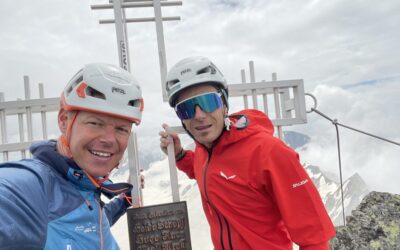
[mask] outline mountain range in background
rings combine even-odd
[[[340,183],[331,180],[321,171],[319,167],[311,165],[304,165],[305,169],[320,193],[321,197],[327,211],[335,226],[343,225],[343,211],[341,193],[341,188]],[[343,182],[343,195],[344,211],[346,216],[351,214],[351,211],[355,209],[359,205],[361,201],[369,192],[368,187],[359,175],[356,173],[350,177]]]
[[[187,202],[192,246],[193,250],[213,249],[209,233],[209,227],[203,212],[200,195],[198,189],[197,183],[193,180],[188,179],[184,173],[178,171],[180,198]],[[165,158],[162,160],[155,161],[146,166],[144,173],[146,185],[143,191],[143,202],[145,206],[172,202],[169,172],[168,159]],[[324,203],[329,215],[336,226],[343,225],[342,204],[340,182],[335,181],[340,178],[333,178],[329,175],[323,172],[320,167],[309,164],[304,164],[303,166],[316,186]],[[369,191],[366,184],[359,175],[356,173],[343,182],[343,196],[345,215],[350,215],[352,210],[356,208]],[[127,230],[126,215],[112,227],[113,234],[120,245],[121,249],[129,249],[129,240]],[[284,136],[285,142],[294,149],[304,148],[310,140],[308,136],[297,132],[289,131],[285,131]],[[128,177],[127,165],[126,159],[122,167],[115,172],[111,179],[115,181],[125,181]],[[139,147],[139,156],[144,157],[155,153],[155,149],[142,153]],[[150,157],[150,159],[157,159],[159,155]],[[194,145],[188,145],[189,148]]]
[[[303,165],[308,174],[317,188],[325,205],[329,215],[335,226],[343,225],[344,221],[343,220],[342,191],[343,188],[343,203],[345,216],[350,215],[352,210],[353,210],[359,205],[361,201],[369,192],[367,185],[358,173],[355,173],[343,182],[343,186],[341,189],[340,178],[328,172],[323,172],[320,167],[310,164],[303,164]],[[301,133],[290,131],[284,131],[284,141],[291,147],[296,150],[297,149],[307,150],[306,147],[307,143],[310,142],[310,137]]]

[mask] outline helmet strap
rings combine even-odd
[[[228,132],[230,129],[230,125],[231,127],[232,122],[227,115],[224,119],[224,122],[225,128]]]
[[[223,99],[225,106],[226,104],[227,109],[229,109],[228,98],[228,97],[227,93],[225,89],[220,88],[219,90],[222,94]]]
[[[58,139],[57,142],[57,149],[59,152],[61,154],[67,157],[72,159],[73,158],[72,153],[70,149],[70,143],[72,128],[73,125],[79,112],[80,111],[76,111],[73,116],[71,122],[69,123],[65,134],[61,134]]]

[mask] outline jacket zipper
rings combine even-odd
[[[211,158],[212,153],[212,149],[210,150],[207,149],[208,154],[208,158],[206,164],[204,172],[203,181],[205,197],[206,197],[207,201],[216,213],[220,227],[220,240],[222,249],[225,250],[224,242],[223,237],[223,223],[221,219],[221,217],[222,217],[227,227],[228,233],[228,237],[230,250],[233,250],[232,242],[231,240],[230,229],[229,225],[227,221],[221,213],[221,215],[210,200],[208,196],[206,182],[206,176]]]
[[[100,247],[101,245],[100,249],[103,250],[103,241],[102,226],[102,208],[100,204],[99,205],[100,210],[99,208],[100,216]]]
[[[99,208],[99,229],[100,245],[100,250],[103,250],[104,246],[103,247],[103,242],[102,225],[102,210],[103,208],[102,203],[99,196],[99,200],[96,200],[96,197],[94,197],[97,204]]]

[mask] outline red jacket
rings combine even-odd
[[[178,168],[186,173],[189,177],[197,180],[202,200],[203,208],[210,225],[212,240],[216,250],[229,249],[247,250],[252,249],[292,249],[292,242],[296,243],[302,249],[329,249],[327,241],[335,235],[335,230],[316,188],[300,163],[297,153],[273,136],[273,125],[265,114],[256,110],[246,110],[229,116],[234,123],[229,132],[225,130],[209,151],[201,144],[196,144],[195,152],[189,150],[183,158],[177,162]]]

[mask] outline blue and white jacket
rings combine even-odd
[[[0,164],[0,249],[65,249],[69,250],[82,249],[93,249],[110,250],[119,248],[110,231],[110,227],[125,213],[128,205],[124,199],[117,197],[107,204],[102,203],[99,195],[103,194],[110,198],[120,193],[130,192],[132,186],[127,183],[113,184],[109,181],[105,181],[100,188],[96,188],[75,162],[59,154],[56,150],[56,141],[45,141],[30,147],[34,158],[30,159]]]

